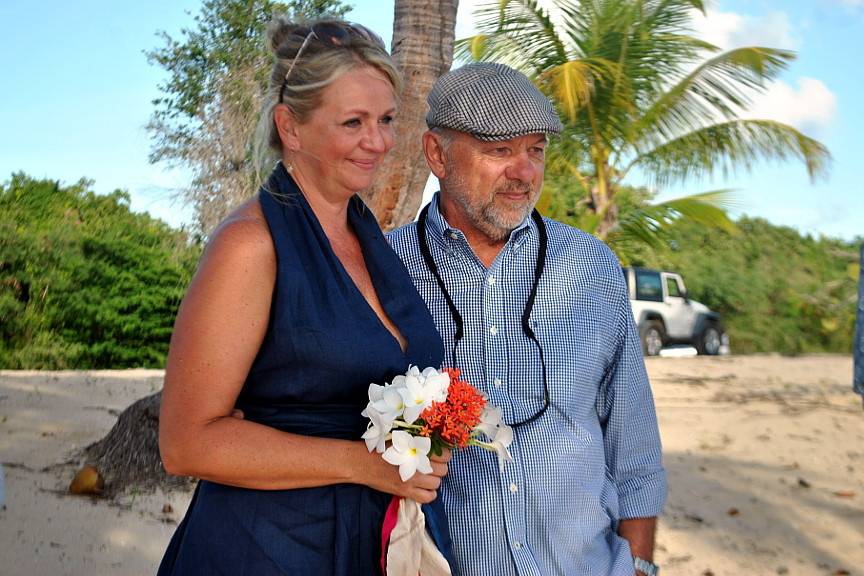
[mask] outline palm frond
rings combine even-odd
[[[666,247],[672,239],[673,226],[681,218],[733,234],[737,233],[737,228],[726,212],[728,208],[737,204],[734,194],[729,190],[716,190],[651,204],[642,204],[631,206],[622,214],[616,227],[608,234],[606,241],[625,262],[632,246],[646,245],[656,250]]]
[[[457,59],[463,61],[482,60],[503,62],[534,77],[549,67],[567,62],[567,51],[560,39],[548,12],[542,9],[536,0],[499,0],[480,5],[474,12],[476,26],[482,39],[474,37],[457,41],[454,48],[454,54]]]
[[[670,223],[679,217],[714,228],[722,229],[728,232],[734,232],[738,229],[728,216],[728,210],[739,206],[740,202],[731,190],[722,189],[676,198],[648,206],[650,210],[656,210],[657,217],[663,217]]]
[[[590,66],[580,61],[569,61],[547,70],[538,78],[539,82],[545,85],[546,91],[558,105],[558,113],[563,113],[568,120],[572,121],[576,118],[578,111],[589,99],[594,87],[594,80]]]
[[[712,175],[718,171],[726,176],[742,169],[750,172],[757,161],[797,158],[803,161],[812,182],[826,176],[831,155],[825,146],[788,125],[770,120],[734,120],[697,129],[684,135],[666,142],[636,157],[627,170],[637,165],[653,176],[656,186]]]
[[[519,44],[512,37],[483,34],[475,35],[454,41],[454,60],[462,63],[477,62],[496,62],[505,64],[528,75],[533,75],[534,69],[533,65],[524,55]]]
[[[581,59],[567,61],[561,64],[549,68],[542,72],[536,79],[539,88],[556,103],[559,113],[563,114],[569,123],[574,123],[578,121],[578,115],[582,107],[589,102],[598,83],[607,81],[617,73],[617,67],[615,63],[597,59]]]
[[[758,47],[743,47],[723,53],[704,62],[659,97],[634,124],[634,141],[641,139],[647,134],[664,139],[671,138],[696,126],[711,124],[723,118],[727,119],[736,117],[751,102],[751,96],[763,91],[767,83],[779,74],[796,55],[789,51]]]

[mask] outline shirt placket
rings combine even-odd
[[[513,301],[508,301],[513,289],[507,285],[510,280],[503,271],[512,269],[517,245],[508,244],[501,256],[487,271],[483,285],[484,355],[484,373],[491,403],[500,406],[510,406],[513,401],[512,390],[507,381],[508,339],[516,336],[508,333],[515,324],[507,321],[507,316],[514,314]],[[499,477],[499,490],[508,540],[507,545],[520,576],[540,574],[536,564],[527,545],[525,478],[523,467],[517,464],[521,459],[515,442],[510,449],[515,461],[505,465]]]

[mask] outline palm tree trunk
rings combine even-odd
[[[425,130],[426,96],[437,78],[449,69],[452,62],[456,13],[459,0],[395,0],[392,55],[403,76],[404,83],[400,98],[396,126],[396,144],[380,169],[374,186],[364,194],[364,199],[375,214],[383,229],[388,230],[412,220],[417,213],[429,172],[421,149],[421,135]]]
[[[608,234],[617,224],[618,216],[618,207],[614,196],[615,192],[610,177],[611,168],[608,163],[609,151],[599,143],[594,145],[592,153],[594,157],[594,165],[596,174],[594,185],[591,190],[592,202],[595,214],[600,218],[594,233],[600,240],[605,240]]]

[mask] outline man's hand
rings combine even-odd
[[[653,563],[654,544],[657,518],[633,518],[631,519],[624,519],[619,522],[618,533],[622,538],[628,540],[632,555],[637,556]],[[641,572],[637,573],[642,576]]]

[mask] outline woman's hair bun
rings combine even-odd
[[[286,16],[277,16],[269,25],[266,36],[268,50],[275,55],[278,55],[292,44],[291,40],[294,40],[293,45],[303,41],[298,38],[297,31],[306,27],[305,25],[291,21]]]

